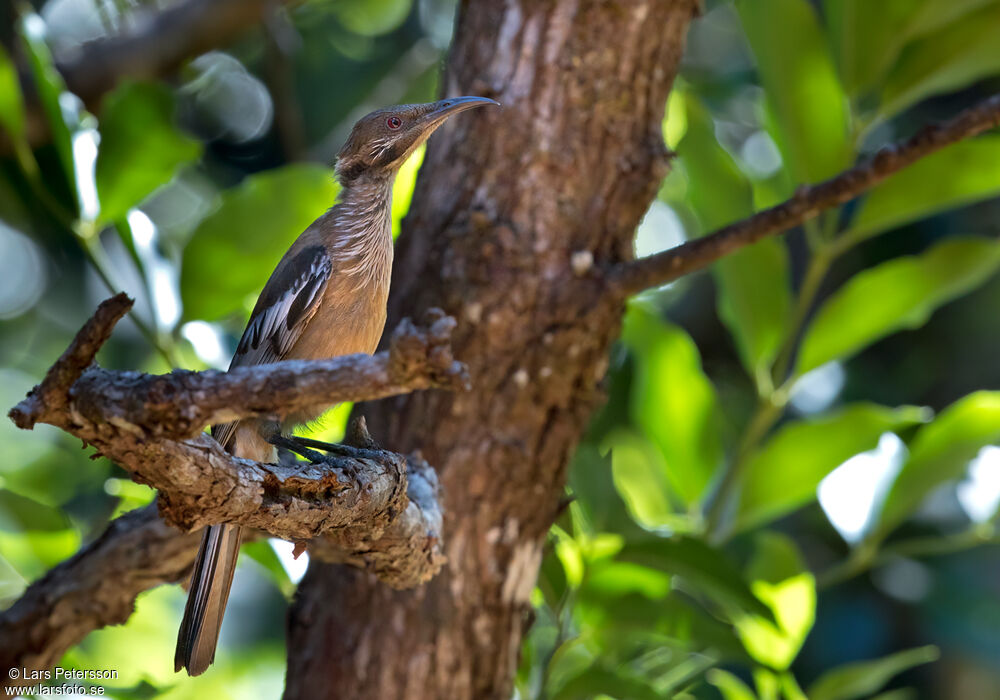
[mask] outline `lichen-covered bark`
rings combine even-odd
[[[583,296],[580,280],[630,256],[633,233],[666,171],[667,157],[660,129],[666,97],[681,54],[684,33],[697,8],[696,0],[471,0],[462,4],[444,86],[447,95],[476,94],[500,100],[503,112],[476,115],[446,129],[432,141],[397,251],[389,313],[395,319],[437,305],[460,320],[453,346],[457,357],[469,363],[474,390],[461,395],[429,392],[362,407],[376,436],[393,450],[419,449],[439,469],[445,493],[447,567],[433,582],[409,592],[392,591],[365,573],[323,564],[312,565],[289,616],[288,698],[508,698],[545,535],[558,510],[569,458],[600,396],[608,350],[619,330],[623,306],[616,295]]]

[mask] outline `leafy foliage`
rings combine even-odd
[[[995,590],[967,573],[991,548],[917,564],[915,558],[994,542],[996,516],[974,521],[956,505],[959,481],[985,492],[968,465],[1000,441],[1000,399],[995,389],[998,248],[992,210],[964,208],[1000,194],[1000,136],[989,134],[944,150],[887,179],[858,201],[817,218],[787,239],[766,239],[714,265],[709,278],[686,280],[630,301],[610,369],[609,400],[572,458],[568,508],[551,531],[517,678],[519,697],[846,700],[962,674],[962,664],[996,649],[962,640],[998,637],[981,626],[982,608],[996,616]],[[59,45],[58,24],[29,13],[18,22],[16,47],[0,53],[0,128],[13,147],[0,168],[0,254],[23,238],[46,262],[35,272],[50,285],[30,310],[0,321],[0,397],[8,407],[39,377],[106,284],[138,297],[131,337],[124,325],[102,362],[150,370],[223,364],[262,283],[288,245],[338,194],[329,167],[290,161],[274,128],[250,143],[230,140],[205,125],[245,117],[242,102],[207,116],[202,96],[226,76],[208,71],[178,86],[148,82],[122,84],[89,114],[65,89],[48,42]],[[705,4],[682,77],[667,106],[665,137],[678,156],[656,204],[676,214],[676,234],[690,239],[747,216],[968,102],[976,81],[1000,76],[999,0],[740,0]],[[292,85],[310,155],[329,159],[331,126],[337,139],[370,94],[395,102],[431,99],[448,2],[310,0],[288,15],[301,41]],[[213,672],[180,682],[170,667],[172,637],[184,601],[175,587],[145,593],[127,625],[94,634],[64,658],[63,667],[123,669],[114,697],[277,697],[282,681],[281,606],[294,589],[293,565],[264,542],[253,542],[233,596],[233,625]],[[7,424],[0,431],[7,459],[0,467],[0,600],[12,602],[25,586],[100,532],[110,516],[148,502],[153,495],[104,461],[93,462],[55,433],[20,434]],[[830,508],[867,507],[868,535],[852,547],[840,541],[816,502],[818,485],[857,455],[871,454],[889,432],[906,446],[869,494],[862,483]],[[269,74],[268,55],[256,36],[227,58],[244,76]],[[392,217],[396,232],[410,202],[422,151],[397,178]],[[36,96],[50,143],[31,148],[24,95]],[[127,4],[100,3],[113,26]],[[320,430],[342,433],[343,407]],[[921,622],[898,625],[888,615],[901,609]],[[922,575],[935,581],[933,595],[917,586]],[[951,515],[940,518],[942,493]],[[852,586],[829,588],[850,575]],[[415,56],[429,67],[415,74]]]

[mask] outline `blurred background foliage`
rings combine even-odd
[[[535,621],[525,641],[516,692],[520,698],[693,698],[819,700],[1000,697],[1000,561],[995,530],[1000,500],[1000,242],[1000,134],[952,146],[882,183],[861,200],[823,214],[786,238],[763,241],[698,274],[632,299],[611,363],[607,405],[596,416],[572,463],[568,507],[554,526],[534,598]],[[65,90],[53,61],[71,59],[84,43],[127,29],[169,0],[37,0],[14,13],[0,60],[0,404],[10,408],[40,377],[100,299],[122,288],[137,299],[136,308],[100,356],[106,366],[152,371],[225,366],[260,286],[285,248],[337,195],[328,164],[356,118],[379,105],[433,99],[455,9],[453,0],[311,0],[274,16],[234,46],[198,57],[167,82],[121,84],[91,113]],[[1000,88],[1000,0],[709,0],[691,29],[683,68],[667,107],[664,136],[678,157],[636,235],[637,255],[654,253],[785,199],[798,185],[832,176],[858,159]],[[127,625],[98,631],[69,653],[62,665],[120,671],[108,694],[122,698],[275,698],[284,682],[283,608],[306,564],[279,541],[246,544],[216,667],[196,680],[173,674],[170,659],[184,594],[176,585],[146,592]],[[0,600],[9,605],[30,582],[100,533],[111,517],[149,501],[152,494],[104,459],[93,461],[69,437],[43,425],[27,434],[0,420]],[[18,70],[26,75],[44,111],[49,137],[44,145],[29,146]],[[420,153],[399,176],[393,205],[396,224],[407,211]],[[349,407],[340,407],[317,430],[337,440]]]

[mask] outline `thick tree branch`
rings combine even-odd
[[[205,424],[254,416],[278,417],[299,407],[401,393],[420,388],[463,385],[467,380],[464,366],[453,360],[448,342],[454,321],[437,311],[428,312],[429,329],[418,328],[408,321],[399,325],[387,351],[374,356],[354,356],[319,362],[300,362],[262,366],[231,372],[177,372],[161,376],[103,370],[92,364],[94,356],[132,302],[122,293],[104,302],[43,379],[9,414],[16,424],[25,429],[40,421],[60,427],[91,445],[131,473],[134,479],[159,489],[161,515],[186,531],[219,522],[240,523],[286,539],[309,540],[328,532],[339,531],[324,548],[330,558],[357,560],[378,549],[381,535],[391,532],[411,543],[416,556],[396,568],[408,575],[388,574],[391,585],[406,586],[424,580],[439,568],[440,513],[435,498],[408,501],[408,459],[422,482],[415,487],[421,497],[436,490],[427,486],[426,463],[375,447],[311,465],[266,465],[232,456],[202,430]],[[371,443],[361,429],[354,440]],[[396,571],[384,562],[375,570]],[[398,553],[399,544],[386,545]],[[420,532],[420,542],[409,535]]]
[[[653,286],[667,283],[697,270],[765,237],[781,233],[814,217],[823,211],[843,204],[859,196],[892,174],[945,147],[1000,125],[1000,95],[996,95],[961,112],[949,121],[926,127],[904,143],[882,149],[871,159],[819,184],[799,187],[793,197],[781,204],[729,225],[715,232],[658,254],[616,266],[609,272],[609,280],[615,292],[622,296],[631,295]]]
[[[29,429],[38,421],[64,427],[69,420],[113,424],[120,428],[141,431],[145,437],[183,438],[196,436],[207,425],[251,417],[272,418],[312,406],[375,399],[433,387],[460,388],[469,382],[463,365],[453,359],[448,343],[455,321],[434,310],[427,313],[428,330],[419,329],[408,320],[402,321],[391,336],[390,349],[374,356],[352,355],[321,361],[297,361],[232,369],[229,373],[211,370],[200,372],[180,371],[159,375],[104,370],[91,365],[94,355],[110,334],[112,327],[131,306],[131,301],[121,294],[104,302],[39,385],[9,413],[11,418],[20,428]]]
[[[12,668],[42,669],[52,667],[69,648],[95,629],[108,625],[124,623],[131,614],[138,594],[159,584],[177,582],[184,577],[193,562],[200,537],[197,533],[183,534],[165,524],[157,515],[155,504],[126,514],[112,522],[101,536],[31,585],[20,599],[0,615],[0,684],[13,682],[6,671]]]
[[[465,367],[452,359],[448,340],[455,321],[432,310],[429,330],[401,322],[386,353],[314,363],[292,363],[255,368],[250,372],[178,372],[160,377],[102,370],[93,365],[94,356],[133,303],[122,293],[103,303],[42,380],[9,414],[20,427],[29,428],[39,421],[53,424],[80,438],[130,472],[134,479],[159,489],[159,518],[154,505],[128,514],[113,522],[99,539],[31,585],[19,601],[0,616],[0,665],[23,668],[50,668],[66,650],[96,628],[126,621],[138,593],[161,583],[181,580],[193,560],[199,536],[168,527],[164,520],[189,532],[210,523],[233,522],[287,539],[306,542],[315,558],[362,567],[393,588],[409,588],[432,578],[442,567],[442,517],[436,473],[419,455],[405,456],[377,448],[361,420],[353,420],[347,443],[362,449],[321,463],[288,465],[261,464],[231,456],[200,428],[206,422],[252,416],[277,416],[297,406],[359,399],[434,386],[453,386],[466,383]]]

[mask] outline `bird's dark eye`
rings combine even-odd
[[[400,118],[395,116],[391,116],[386,119],[386,124],[388,128],[394,130],[400,128],[402,122]]]

